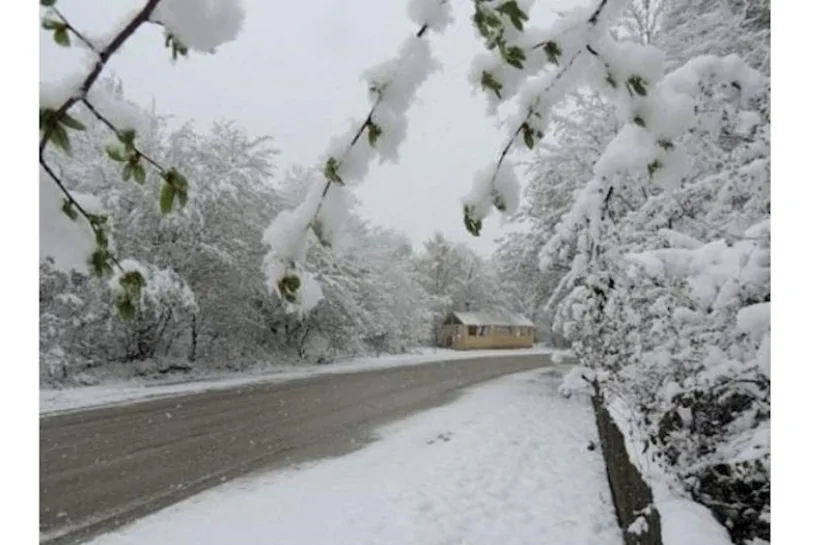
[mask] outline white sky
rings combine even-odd
[[[281,152],[280,166],[317,164],[331,137],[347,130],[350,119],[365,117],[369,107],[366,88],[360,76],[365,69],[394,55],[403,39],[417,30],[406,16],[406,0],[312,0],[292,2],[269,0],[242,0],[246,10],[245,28],[237,41],[221,46],[215,55],[193,54],[173,65],[163,43],[162,28],[146,24],[107,66],[122,79],[128,99],[147,105],[155,96],[158,112],[173,115],[181,122],[191,119],[204,126],[219,118],[234,119],[254,135],[270,135]],[[483,49],[471,24],[472,1],[453,0],[455,23],[442,35],[431,35],[434,55],[440,59],[444,68],[423,85],[409,114],[408,137],[401,147],[399,164],[373,165],[368,178],[356,191],[363,204],[361,213],[371,221],[401,230],[419,244],[437,230],[486,254],[494,248],[494,240],[508,229],[496,215],[487,219],[480,239],[468,235],[463,226],[459,201],[469,188],[473,174],[497,157],[506,135],[498,129],[498,121],[486,115],[483,98],[468,84],[467,75],[472,56]],[[140,2],[134,0],[61,0],[59,8],[77,27],[95,34],[106,31],[123,20],[125,13]],[[78,69],[78,52],[57,47],[45,31],[41,37],[40,78],[48,80]],[[531,16],[536,23],[540,11],[550,13],[574,0],[552,0],[534,10]]]

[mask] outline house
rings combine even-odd
[[[450,313],[445,320],[441,328],[440,341],[441,346],[462,350],[477,349],[508,348],[517,348],[532,347],[536,337],[536,329],[532,321],[521,315],[504,312],[482,311],[460,311]]]

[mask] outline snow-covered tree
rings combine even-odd
[[[437,343],[441,325],[449,312],[454,311],[490,309],[507,310],[511,302],[509,293],[500,280],[496,264],[479,256],[464,244],[450,242],[443,234],[438,233],[425,242],[422,254],[417,259],[418,280],[428,296],[428,305],[432,327],[431,332],[433,341]]]
[[[589,157],[582,168],[574,161],[550,159],[551,169],[541,177],[566,190],[530,191],[538,216],[557,224],[541,253],[543,267],[553,276],[568,267],[551,300],[557,326],[569,337],[580,360],[592,367],[606,396],[625,400],[636,423],[650,439],[647,447],[667,465],[695,498],[712,508],[738,541],[769,538],[769,120],[767,19],[757,6],[710,2],[676,3],[666,2],[657,17],[614,28],[615,14],[625,11],[626,2],[600,1],[565,14],[546,35],[510,21],[497,18],[489,2],[480,2],[480,32],[494,52],[473,67],[476,79],[496,107],[518,93],[521,109],[511,121],[510,138],[487,176],[475,178],[464,222],[475,235],[491,207],[498,208],[500,168],[512,169],[508,158],[517,140],[529,148],[553,126],[561,127],[552,105],[573,90],[614,107],[615,117],[597,125],[598,146],[591,148],[589,135],[556,141],[551,155]],[[553,67],[541,67],[538,50],[545,50]],[[752,29],[730,40],[729,29]],[[653,46],[664,43],[668,56]],[[588,111],[578,106],[574,119]]]

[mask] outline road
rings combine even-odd
[[[40,420],[40,520],[41,542],[56,545],[82,542],[225,481],[249,473],[347,453],[370,441],[374,428],[416,412],[448,402],[465,387],[503,375],[550,365],[549,355],[494,357],[440,362],[344,374],[323,375],[284,383],[260,384],[45,417]]]

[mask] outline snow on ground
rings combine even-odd
[[[310,366],[304,367],[292,366],[278,367],[254,373],[217,375],[174,384],[164,384],[135,381],[123,383],[60,389],[40,389],[40,415],[105,406],[121,405],[154,398],[168,397],[211,390],[230,388],[265,382],[280,382],[325,374],[344,373],[398,366],[413,365],[446,360],[465,359],[478,357],[554,353],[550,348],[539,347],[529,349],[460,351],[432,348],[415,353],[368,358],[352,359],[324,366]]]
[[[92,545],[129,545],[167,543],[179,545],[226,545],[234,542],[249,545],[460,545],[464,544],[487,545],[620,545],[623,541],[614,515],[600,450],[587,450],[588,441],[598,441],[593,414],[585,399],[566,400],[556,393],[557,380],[548,368],[509,376],[472,389],[457,402],[416,415],[380,430],[380,440],[346,456],[230,482],[148,516],[116,532],[96,538]]]

